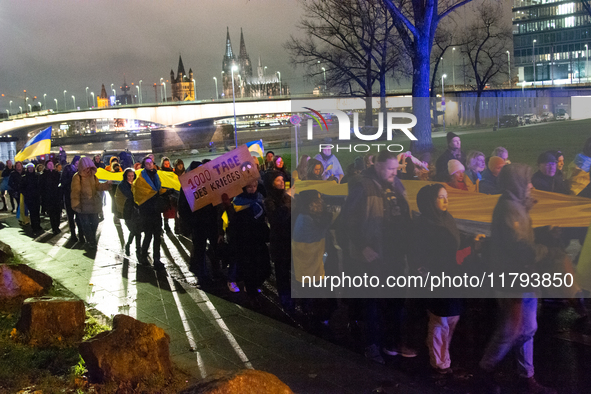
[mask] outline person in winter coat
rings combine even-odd
[[[109,161],[109,165],[105,167],[105,170],[109,172],[115,172],[113,168],[113,166],[115,163],[119,164],[119,158],[118,160],[117,156],[112,156]],[[120,169],[116,172],[120,172],[122,170]]]
[[[160,170],[165,171],[173,172],[174,171],[171,164],[170,160],[168,157],[164,157],[161,159],[161,163]]]
[[[448,171],[450,176],[450,180],[446,183],[451,187],[457,189],[468,191],[469,189],[465,181],[467,178],[464,173],[465,168],[458,160],[454,159],[448,161]]]
[[[545,191],[570,195],[570,190],[564,182],[561,176],[557,176],[557,163],[558,161],[555,155],[549,151],[541,153],[537,160],[538,166],[538,170],[532,177],[531,181],[535,189]],[[582,191],[578,196],[585,196]],[[583,190],[588,190],[591,192],[591,188]]]
[[[152,158],[148,156],[143,159],[142,163],[143,169],[133,183],[132,188],[133,197],[135,202],[139,207],[140,218],[139,225],[142,231],[145,235],[138,261],[144,265],[148,265],[148,251],[153,237],[153,265],[155,270],[163,270],[165,267],[161,260],[160,248],[162,227],[162,212],[159,206],[158,200],[160,196],[168,192],[166,188],[163,188]]]
[[[461,164],[465,166],[466,162],[466,157],[464,153],[461,149],[461,140],[459,136],[452,132],[448,132],[446,136],[448,148],[436,161],[436,171],[435,180],[442,182],[445,182],[449,180],[448,170],[448,161],[454,159],[458,160]]]
[[[476,151],[470,151],[467,156],[466,163],[466,169],[465,174],[470,180],[471,184],[477,185],[482,179],[482,173],[486,167],[485,156],[482,152]]]
[[[258,182],[255,181],[243,188],[243,193],[234,198],[233,204],[234,212],[229,221],[228,230],[230,246],[233,252],[239,274],[244,279],[245,285],[245,290],[249,297],[256,298],[260,288],[269,276],[271,271],[269,255],[267,244],[269,237],[269,229],[267,225],[263,198],[261,194],[257,192]]]
[[[274,263],[277,289],[281,303],[286,309],[291,309],[293,305],[291,298],[291,198],[285,191],[285,183],[284,174],[280,171],[275,170],[270,172],[267,176],[265,187],[267,191],[267,196],[265,200],[265,208],[267,217],[270,227],[270,247],[271,259]]]
[[[102,196],[101,191],[105,191],[111,188],[112,182],[100,183],[96,175],[97,169],[91,159],[87,157],[81,158],[78,166],[78,170],[72,179],[71,188],[71,200],[72,208],[80,217],[80,222],[86,242],[87,249],[95,251],[97,247],[96,232],[99,222],[99,215],[102,211]]]
[[[299,160],[299,163],[296,169],[296,170],[293,171],[292,175],[293,183],[294,183],[298,180],[306,180],[307,178],[307,174],[308,162],[311,158],[307,155],[302,155]]]
[[[321,152],[315,156],[315,159],[321,162],[323,166],[324,171],[322,175],[322,180],[335,180],[339,184],[345,174],[338,159],[335,155],[332,154],[332,148],[328,147],[323,147]]]
[[[498,194],[502,194],[500,190],[497,183],[497,178],[501,170],[505,164],[505,160],[496,156],[492,156],[489,160],[487,169],[483,171],[482,175],[482,179],[479,184],[479,192],[485,194],[493,195]]]
[[[98,155],[98,154],[93,157],[93,162],[96,168],[105,168],[105,164],[102,161],[101,155]]]
[[[11,173],[15,171],[15,169],[11,160],[7,160],[5,168],[2,171],[1,178],[2,176],[2,181],[0,184],[0,196],[3,203],[3,207],[1,211],[7,211],[7,205],[8,199],[10,199],[11,213],[15,213],[14,212],[16,206],[14,198],[10,194],[8,185],[10,176]],[[7,196],[5,198],[5,191]]]
[[[39,174],[35,170],[35,166],[31,163],[26,164],[26,170],[22,177],[20,187],[20,191],[24,198],[25,204],[29,211],[33,234],[40,233],[42,230],[40,223],[40,214],[41,192],[39,181]]]
[[[60,185],[60,173],[55,168],[53,162],[48,161],[45,170],[40,178],[41,193],[42,199],[46,209],[46,212],[49,217],[52,229],[54,235],[61,233],[59,227],[63,204],[62,193]]]
[[[310,158],[308,162],[306,180],[323,180],[322,174],[324,173],[324,167],[322,163],[318,160]]]
[[[68,219],[69,227],[71,234],[70,239],[75,242],[81,241],[84,242],[83,230],[80,222],[80,218],[72,208],[71,199],[71,185],[74,174],[77,172],[78,163],[80,159],[80,156],[75,156],[70,164],[64,166],[62,171],[60,180],[64,202]],[[78,237],[76,234],[76,226],[78,229]]]
[[[413,265],[422,276],[429,272],[432,276],[444,273],[449,276],[462,275],[463,271],[457,261],[457,251],[471,241],[467,239],[462,240],[454,219],[448,211],[448,197],[446,188],[440,184],[432,184],[423,187],[417,194],[417,205],[421,214],[413,226],[413,248],[412,257]],[[463,308],[463,299],[434,298],[427,300],[427,307],[429,318],[428,335],[426,341],[429,349],[430,363],[435,372],[443,375],[452,373],[449,348],[456,325],[460,318],[460,314]]]
[[[119,183],[115,194],[115,198],[117,209],[123,219],[130,233],[129,234],[128,239],[125,245],[125,254],[129,257],[131,244],[135,238],[136,254],[140,256],[141,250],[141,232],[138,226],[138,222],[139,218],[136,212],[137,208],[137,204],[135,204],[132,191],[132,185],[136,178],[135,171],[128,167],[123,174],[123,181]]]
[[[275,156],[274,159],[274,170],[279,172],[282,174],[285,184],[291,185],[291,178],[290,173],[285,167],[285,163],[282,157],[280,156]]]
[[[567,183],[570,188],[570,193],[576,195],[577,195],[590,184],[591,156],[591,136],[585,142],[581,153],[577,154],[573,162],[567,167],[566,176]]]
[[[166,210],[163,213],[164,232],[170,232],[171,230],[168,223],[168,219],[176,219],[176,199],[171,198],[170,203]],[[174,172],[168,157],[162,157],[161,163],[160,170],[167,172]],[[174,199],[174,204],[173,202]]]
[[[185,173],[185,168],[183,160],[179,159],[177,159],[174,164],[174,173],[179,177]]]
[[[22,162],[17,161],[14,166],[14,171],[11,172],[9,176],[8,186],[8,190],[10,197],[16,201],[17,219],[23,218],[25,217],[24,210],[24,206],[21,213],[21,205],[20,201],[21,191],[20,193],[22,176],[24,172]],[[14,204],[13,209],[14,211]]]
[[[546,257],[548,250],[546,246],[535,243],[532,221],[528,213],[535,203],[531,195],[531,170],[529,166],[521,164],[511,164],[503,167],[499,175],[498,184],[502,193],[493,212],[490,247],[490,263],[497,272],[509,272],[530,273],[535,272],[537,264]],[[499,311],[498,327],[490,340],[479,365],[490,381],[493,370],[510,351],[515,349],[522,392],[546,393],[551,391],[538,384],[534,377],[533,353],[534,335],[537,329],[537,296],[534,288],[524,288],[520,286],[515,288],[496,289],[502,297],[497,300]]]

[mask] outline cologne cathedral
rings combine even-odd
[[[241,28],[240,45],[240,50],[237,58],[234,54],[231,44],[229,29],[227,29],[226,49],[222,64],[222,98],[232,98],[233,91],[232,86],[232,74],[233,76],[234,93],[236,98],[280,96],[289,94],[289,87],[279,79],[278,74],[274,72],[266,73],[259,55],[256,77],[253,73],[251,61],[247,53],[243,34]]]

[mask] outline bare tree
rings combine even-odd
[[[418,140],[413,145],[412,149],[418,152],[430,151],[433,147],[431,137],[431,126],[429,112],[429,88],[431,53],[436,30],[441,20],[460,7],[470,2],[472,0],[382,0],[387,7],[394,19],[394,23],[402,41],[410,56],[414,70],[412,82],[413,108],[418,121],[413,131]]]
[[[473,87],[477,94],[477,99],[475,109],[475,123],[480,125],[480,102],[482,94],[488,84],[494,81],[500,75],[506,75],[507,65],[506,51],[510,49],[512,38],[511,28],[504,23],[503,8],[502,4],[496,1],[487,0],[477,7],[475,20],[462,31],[462,51],[468,59],[475,83]]]
[[[591,16],[591,2],[588,0],[582,0],[583,6],[589,15]]]
[[[393,19],[380,0],[313,0],[304,3],[304,15],[298,27],[304,32],[306,38],[300,39],[292,36],[284,46],[290,54],[293,64],[305,67],[307,77],[313,79],[326,76],[326,85],[332,89],[338,88],[339,92],[354,96],[367,97],[365,124],[371,125],[372,102],[371,97],[375,96],[373,84],[378,83],[380,96],[385,98],[386,90],[385,86],[386,76],[399,77],[404,69],[404,54],[396,33]],[[327,67],[321,71],[319,63]],[[383,108],[386,100],[382,100]]]

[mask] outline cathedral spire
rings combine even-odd
[[[226,47],[226,51],[225,55],[227,58],[231,58],[233,59],[234,57],[231,45],[230,37],[229,32],[229,27],[227,27],[227,32]]]
[[[182,80],[183,77],[186,76],[186,75],[181,55],[179,53],[179,61],[178,65],[177,78],[179,78],[179,80]]]
[[[243,34],[242,29],[241,27],[240,45],[240,49],[239,56],[240,58],[244,58],[248,57],[248,53],[247,55],[245,44]]]

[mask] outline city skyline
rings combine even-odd
[[[86,108],[86,91],[90,100],[99,95],[102,83],[112,95],[111,83],[119,95],[124,78],[132,88],[130,93],[137,95],[136,86],[141,79],[144,102],[154,102],[154,83],[169,80],[171,69],[176,70],[180,53],[187,68],[192,68],[195,74],[197,99],[215,98],[215,76],[221,89],[220,75],[226,40],[226,26],[230,31],[234,50],[238,50],[241,27],[248,44],[249,52],[253,58],[261,57],[269,74],[280,70],[282,79],[299,90],[305,88],[301,70],[294,70],[282,46],[291,34],[297,34],[296,23],[302,16],[297,2],[285,0],[254,0],[239,2],[229,0],[192,2],[142,2],[135,0],[121,2],[110,0],[82,3],[71,0],[59,0],[48,3],[31,0],[22,0],[5,6],[0,17],[0,33],[4,37],[0,44],[3,61],[0,65],[0,108],[4,113],[12,99],[12,113],[17,113],[20,105],[26,111],[24,90],[27,90],[28,104],[35,105],[40,101],[45,108],[55,109],[55,98],[61,111],[64,107],[64,89],[68,109],[73,108],[73,94],[77,107]],[[167,93],[171,94],[170,83],[166,83]]]

